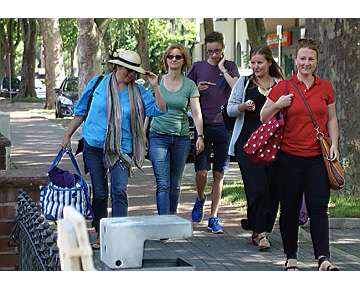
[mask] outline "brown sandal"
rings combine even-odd
[[[286,259],[285,266],[285,271],[298,271],[299,269],[297,265],[297,260],[295,259],[288,259],[287,261]]]
[[[321,257],[318,261],[318,271],[339,271],[339,268],[330,262],[328,258],[326,257]],[[327,263],[327,267],[326,265]]]
[[[259,234],[255,233],[254,231],[251,237],[252,243],[252,244],[256,246],[258,246],[259,242],[258,238]]]
[[[254,245],[256,245],[259,250],[265,250],[270,248],[270,243],[266,235],[266,233],[261,233],[259,234],[253,234],[252,239]]]

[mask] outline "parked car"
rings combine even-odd
[[[35,81],[35,89],[37,98],[43,99],[46,98],[46,87],[44,83],[43,84],[42,80],[36,78]]]
[[[55,90],[56,94],[55,105],[55,117],[58,118],[62,118],[66,116],[72,116],[74,111],[74,104],[75,102],[78,98],[78,78],[76,77],[66,77],[58,89]]]
[[[21,81],[17,78],[11,78],[11,89],[9,92],[10,87],[10,83],[8,78],[4,77],[1,82],[0,85],[0,96],[9,98],[10,96],[13,97],[18,93],[20,86]]]

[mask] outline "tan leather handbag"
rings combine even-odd
[[[330,148],[331,146],[331,139],[323,135],[321,135],[318,137],[322,152],[325,166],[328,176],[331,189],[336,190],[342,189],[344,187],[345,181],[344,174],[344,170],[339,161],[336,159],[332,161],[329,157]]]
[[[309,112],[313,124],[320,144],[323,157],[324,164],[326,169],[329,181],[330,188],[334,190],[338,190],[344,187],[345,181],[344,175],[345,173],[343,168],[340,163],[337,159],[333,160],[329,159],[330,154],[331,140],[327,137],[321,132],[320,133],[319,127],[315,119],[314,115],[303,94],[296,84],[292,79],[291,82],[297,90],[302,98],[305,106]]]

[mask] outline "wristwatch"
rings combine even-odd
[[[204,135],[202,134],[198,134],[197,137],[199,138],[203,138],[204,140]]]

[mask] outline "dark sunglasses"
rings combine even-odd
[[[176,60],[180,60],[184,58],[183,57],[182,55],[172,55],[168,54],[166,58],[170,60],[174,59],[175,57]]]

